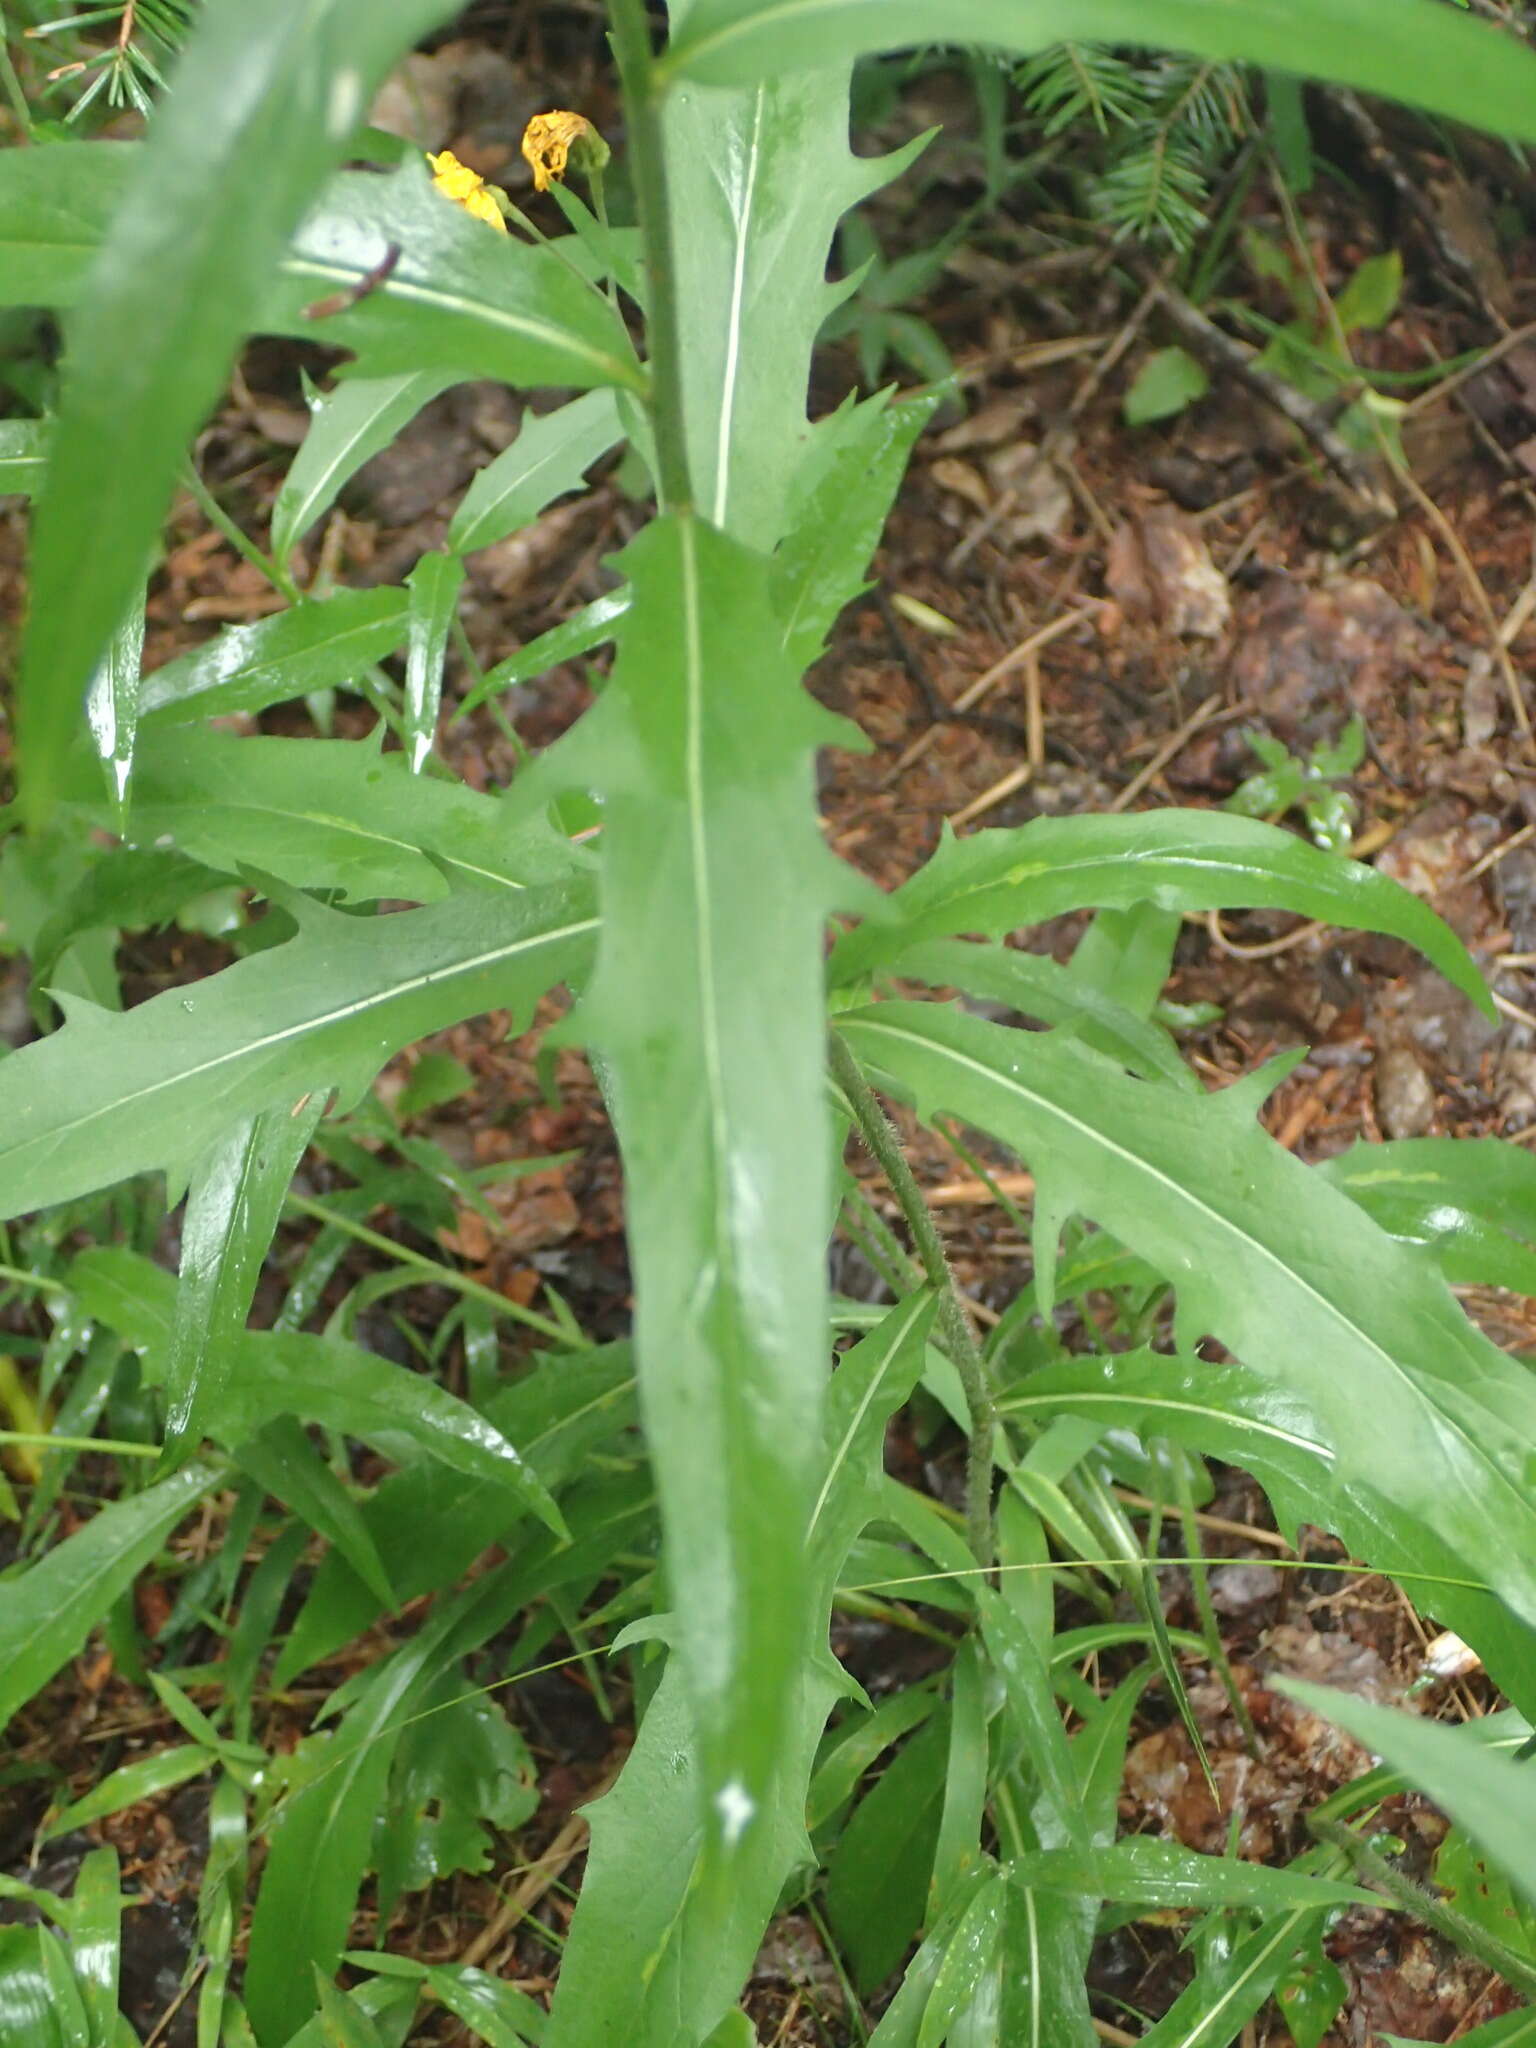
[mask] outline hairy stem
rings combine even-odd
[[[1536,1972],[1529,1960],[1499,1941],[1495,1936],[1408,1877],[1351,1828],[1313,1815],[1307,1822],[1309,1832],[1345,1852],[1359,1876],[1378,1884],[1397,1905],[1473,1956],[1528,1999],[1536,1998]]]
[[[685,510],[691,503],[691,484],[685,436],[679,317],[658,83],[643,0],[609,0],[612,42],[623,85],[631,175],[637,199],[648,282],[647,322],[651,379],[651,410],[656,448],[656,483],[663,510]]]
[[[938,1320],[945,1347],[960,1376],[969,1412],[970,1425],[967,1464],[967,1530],[970,1547],[981,1566],[992,1562],[991,1480],[996,1417],[979,1348],[962,1307],[939,1232],[904,1155],[899,1138],[850,1050],[834,1031],[831,1037],[831,1067],[865,1142],[890,1185],[905,1218],[926,1277],[939,1294]]]

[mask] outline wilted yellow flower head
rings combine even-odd
[[[427,154],[435,188],[474,216],[504,234],[508,232],[506,222],[496,201],[483,179],[446,150],[438,154]]]
[[[555,110],[533,117],[527,125],[521,144],[522,153],[532,169],[536,191],[546,191],[554,180],[564,178],[569,158],[574,153],[578,167],[599,171],[607,163],[610,152],[592,124],[580,114],[568,111]]]

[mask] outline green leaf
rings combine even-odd
[[[1536,1506],[1530,1486],[1531,1443],[1536,1442],[1536,1383],[1470,1325],[1439,1277],[1268,1137],[1253,1118],[1266,1075],[1199,1101],[1130,1079],[1063,1035],[1020,1035],[934,1006],[887,1004],[841,1021],[852,1048],[929,1111],[944,1108],[1009,1142],[1037,1172],[1037,1283],[1048,1314],[1056,1234],[1068,1213],[1084,1211],[1176,1282],[1181,1349],[1213,1334],[1245,1364],[1295,1391],[1316,1419],[1343,1485],[1426,1527],[1528,1623],[1536,1618]]]
[[[1001,1001],[1022,1014],[1050,1024],[1076,1024],[1084,1041],[1138,1074],[1193,1090],[1199,1085],[1165,1032],[1102,993],[1090,982],[1050,957],[1004,947],[941,939],[918,943],[901,957],[901,978],[920,980],[936,987],[953,986],[979,996]]]
[[[690,89],[668,95],[662,106],[678,302],[687,310],[681,337],[681,372],[688,456],[698,510],[711,524],[764,551],[786,533],[788,494],[810,432],[806,418],[807,373],[814,336],[844,290],[826,283],[827,258],[838,217],[902,170],[923,146],[922,138],[888,159],[857,159],[848,147],[848,79],[846,66],[784,78],[779,62],[736,92]]]
[[[815,1503],[793,1546],[811,1550],[814,1588],[790,1657],[791,1709],[761,1823],[745,1831],[729,1888],[708,1884],[699,1743],[680,1660],[673,1649],[618,1785],[591,1806],[592,1840],[582,1891],[564,1954],[546,2048],[606,2048],[621,2022],[626,2048],[676,2048],[679,2040],[704,2038],[733,2005],[776,1899],[790,1873],[814,1860],[805,1829],[806,1794],[817,1745],[833,1703],[849,1682],[825,1649],[832,1599],[849,1545],[885,1499],[881,1454],[886,1423],[919,1376],[936,1303],[924,1289],[899,1304],[842,1360],[832,1380]]]
[[[460,1871],[479,1873],[488,1868],[492,1843],[487,1826],[511,1833],[529,1819],[538,1804],[534,1767],[526,1742],[491,1699],[463,1696],[466,1684],[462,1670],[455,1666],[424,1703],[400,1740],[385,1804],[375,1823],[373,1856],[378,1878],[380,1924],[387,1925],[398,1896]]]
[[[59,1811],[38,1836],[41,1841],[51,1840],[154,1797],[209,1772],[217,1766],[218,1757],[201,1743],[176,1745],[113,1771],[88,1792]]]
[[[594,600],[570,618],[536,638],[490,670],[460,706],[458,716],[463,718],[488,698],[548,672],[557,665],[582,655],[614,638],[616,624],[630,608],[631,592],[621,588]]]
[[[947,833],[930,861],[894,894],[880,919],[871,918],[840,941],[831,959],[834,982],[845,983],[880,966],[895,965],[915,941],[961,931],[998,937],[1026,924],[1089,907],[1123,908],[1147,902],[1169,911],[1280,907],[1350,928],[1386,933],[1415,946],[1456,986],[1492,1016],[1491,998],[1475,963],[1451,930],[1418,899],[1374,869],[1330,855],[1273,826],[1216,812],[1167,810],[1126,816],[1047,817],[1017,829],[984,830],[960,840]]]
[[[39,488],[46,470],[52,427],[50,420],[0,420],[0,494],[32,494]]]
[[[1294,1958],[1316,1934],[1325,1909],[1296,1908],[1268,1920],[1234,1946],[1225,1941],[1212,1944],[1206,1960],[1194,1978],[1158,2022],[1139,2038],[1138,2048],[1228,2048],[1291,1969]],[[1341,1860],[1316,1851],[1295,1860],[1291,1869],[1332,1874]]]
[[[8,1579],[0,1612],[0,1726],[4,1725],[82,1646],[90,1632],[158,1550],[187,1512],[220,1478],[218,1469],[202,1465],[189,1468],[106,1507],[27,1570]]]
[[[435,740],[448,642],[465,573],[463,562],[456,556],[429,551],[421,556],[407,580],[411,596],[407,640],[407,663],[404,694],[405,732],[408,765],[413,774],[421,773]]]
[[[402,1436],[467,1481],[486,1482],[506,1491],[560,1535],[565,1529],[548,1489],[526,1466],[519,1452],[495,1426],[435,1381],[343,1340],[286,1331],[234,1331],[227,1336],[230,1359],[208,1426],[229,1442],[297,1415],[383,1447]],[[176,1361],[180,1289],[154,1264],[122,1248],[101,1246],[82,1253],[70,1270],[75,1298],[141,1352],[150,1384],[161,1384]]]
[[[1375,1755],[1407,1775],[1497,1863],[1529,1907],[1536,1907],[1536,1778],[1526,1761],[1513,1761],[1467,1741],[1461,1730],[1372,1704],[1348,1694],[1284,1677],[1274,1683],[1325,1719],[1343,1727]]]
[[[1225,1857],[1201,1855],[1173,1841],[1135,1835],[1098,1850],[1050,1850],[1018,1857],[1010,1867],[1017,1878],[1028,1885],[1116,1903],[1179,1909],[1195,1907],[1245,1907],[1268,1913],[1293,1908],[1375,1904],[1376,1895],[1350,1884]]]
[[[323,689],[349,686],[365,668],[404,645],[407,634],[408,597],[404,589],[338,590],[325,601],[305,601],[269,618],[224,630],[203,645],[167,663],[144,678],[139,707],[147,727],[232,713],[250,713]]]
[[[1140,426],[1178,415],[1207,392],[1210,381],[1206,368],[1180,347],[1172,346],[1154,352],[1141,366],[1126,393],[1123,403],[1123,416],[1127,425]]]
[[[281,1413],[251,1433],[240,1429],[234,1455],[239,1468],[266,1493],[282,1502],[344,1558],[385,1609],[397,1605],[394,1591],[353,1494],[310,1441],[296,1417]]]
[[[624,430],[613,391],[596,389],[544,416],[527,413],[517,439],[473,479],[450,524],[446,546],[461,555],[489,546],[525,526],[557,498],[580,487],[589,466],[623,438]]]
[[[185,991],[169,991],[120,1016],[66,997],[66,1027],[0,1063],[0,1208],[7,1216],[62,1202],[141,1172],[161,1170],[179,1184],[209,1145],[239,1119],[336,1086],[344,1102],[354,1101],[395,1049],[449,1023],[494,1007],[530,1008],[539,993],[580,970],[597,925],[583,891],[553,887],[492,900],[471,896],[384,918],[352,918],[296,898],[299,934],[285,945],[253,956]]]
[[[92,745],[105,775],[116,822],[120,822],[125,809],[136,741],[141,697],[141,666],[145,633],[144,599],[141,591],[134,596],[127,614],[110,637],[103,659],[90,681],[85,700],[86,723]]]
[[[620,560],[634,587],[613,675],[595,709],[529,780],[535,799],[574,784],[603,797],[603,933],[594,983],[576,1021],[600,1054],[625,1162],[641,1400],[658,1480],[680,1654],[698,1715],[705,1792],[723,1856],[738,1847],[775,1772],[804,1618],[805,1568],[800,1552],[819,1446],[825,1343],[825,1231],[830,1163],[823,1078],[822,922],[840,881],[813,821],[811,755],[829,727],[780,655],[764,560],[685,515],[651,525]],[[761,1002],[735,999],[748,986],[765,992]]]
[[[1216,61],[1235,60],[1333,79],[1527,140],[1536,140],[1536,69],[1522,45],[1485,24],[1460,19],[1430,0],[1291,0],[1282,8],[1260,0],[1161,0],[1153,16],[1134,0],[989,0],[955,0],[942,20],[945,40],[986,44],[1028,54],[1061,40],[1142,45],[1149,42]],[[931,41],[937,32],[932,0],[693,0],[679,35],[662,62],[663,74],[739,86],[792,67],[836,64],[861,55]]]
[[[25,802],[35,820],[46,814],[83,688],[136,591],[188,442],[216,398],[238,343],[258,325],[263,294],[308,200],[344,152],[369,99],[397,55],[453,11],[447,0],[410,0],[383,13],[369,0],[275,0],[255,15],[239,0],[213,0],[200,13],[177,72],[175,89],[160,109],[93,265],[69,333],[56,433],[34,521],[30,611],[18,705]],[[92,535],[83,575],[80,534]]]
[[[887,1768],[853,1813],[829,1859],[825,1887],[826,1913],[858,1989],[867,1996],[896,1968],[923,1921],[940,1826],[948,1744],[948,1713],[941,1712],[920,1728]]]
[[[1506,2014],[1458,2036],[1456,2048],[1531,2048],[1536,2042],[1536,2008],[1526,2007]],[[1407,2040],[1384,2031],[1379,2037],[1392,2048],[1430,2048],[1430,2044]]]
[[[181,1253],[174,1319],[164,1371],[168,1410],[161,1468],[170,1469],[193,1449],[223,1403],[234,1368],[236,1344],[242,1333],[289,1185],[318,1122],[324,1102],[313,1098],[298,1110],[263,1111],[227,1129],[198,1163],[187,1195],[181,1233]]]
[[[313,402],[311,425],[281,485],[272,512],[271,549],[278,562],[286,563],[297,542],[331,507],[348,481],[368,460],[392,442],[407,423],[456,379],[450,370],[411,370],[390,378],[343,378],[330,393]]]
[[[1318,1165],[1317,1172],[1345,1192],[1394,1237],[1426,1248],[1450,1283],[1497,1286],[1536,1296],[1536,1160],[1520,1145],[1496,1140],[1430,1138],[1379,1143],[1362,1142]]]
[[[542,2042],[547,2018],[544,2008],[512,1985],[469,1965],[425,1965],[410,1957],[366,1951],[349,1951],[343,1960],[355,1967],[373,1969],[385,1974],[413,1977],[490,2048],[523,2048],[525,2044]]]
[[[71,1932],[70,1957],[89,2025],[92,2048],[110,2048],[122,2038],[118,2004],[118,1986],[122,1947],[122,1906],[119,1859],[116,1849],[106,1845],[90,1851],[81,1863],[75,1885]]]
[[[774,558],[773,593],[782,620],[785,652],[801,671],[821,657],[826,637],[842,608],[855,595],[878,542],[914,443],[941,401],[940,393],[893,403],[884,392],[816,424],[800,467],[791,481],[789,528]]]
[[[1007,1882],[1003,1872],[993,1869],[986,1880],[964,1903],[934,1980],[918,2033],[917,2048],[939,2048],[946,2041],[961,2038],[951,2031],[973,2003],[984,1980],[994,1971],[1001,1954],[1005,1922],[1009,1909]]]
[[[1403,266],[1400,252],[1393,250],[1363,261],[1335,302],[1334,310],[1341,329],[1347,334],[1361,329],[1374,330],[1386,325],[1396,309],[1401,293]]]
[[[590,859],[544,825],[515,827],[503,802],[447,778],[411,775],[403,755],[380,753],[377,736],[355,741],[236,736],[219,730],[176,726],[151,733],[140,745],[129,830],[134,840],[153,848],[175,848],[225,875],[251,869],[299,888],[333,890],[341,903],[368,903],[387,898],[431,904],[455,889],[500,894],[530,884],[574,879],[590,867]],[[101,901],[123,855],[106,863],[103,883],[91,895],[92,923],[128,923],[129,917],[104,913],[133,906]],[[70,803],[62,808],[63,819],[107,820],[100,804]],[[149,924],[170,913],[150,908],[139,920]]]

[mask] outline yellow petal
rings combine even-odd
[[[590,122],[580,114],[564,110],[554,110],[531,118],[522,139],[521,152],[532,169],[536,191],[546,191],[555,179],[563,179],[572,145],[583,138],[597,134]]]
[[[435,155],[429,153],[427,159],[432,170],[434,188],[476,217],[506,234],[506,222],[494,197],[482,178],[447,150]]]

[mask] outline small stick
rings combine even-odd
[[[1366,461],[1342,439],[1324,409],[1282,379],[1260,367],[1256,354],[1205,317],[1184,295],[1169,285],[1156,283],[1157,298],[1174,329],[1197,357],[1218,373],[1234,375],[1303,433],[1344,483],[1382,519],[1391,518],[1397,508],[1390,496],[1378,483]]]
[[[967,713],[1002,679],[1027,662],[1043,648],[1075,627],[1095,617],[1102,606],[1096,599],[1061,616],[1047,625],[1032,631],[963,690],[950,709],[952,713]],[[881,787],[888,787],[927,750],[933,739],[935,728],[930,728],[910,743],[884,779]]]
[[[310,320],[327,319],[348,310],[381,288],[393,273],[402,255],[402,245],[390,242],[379,262],[347,288],[311,303],[303,309],[304,317]]]
[[[1195,734],[1218,713],[1221,703],[1220,693],[1212,693],[1164,743],[1124,789],[1120,791],[1107,808],[1109,814],[1125,810],[1147,786],[1175,757]]]

